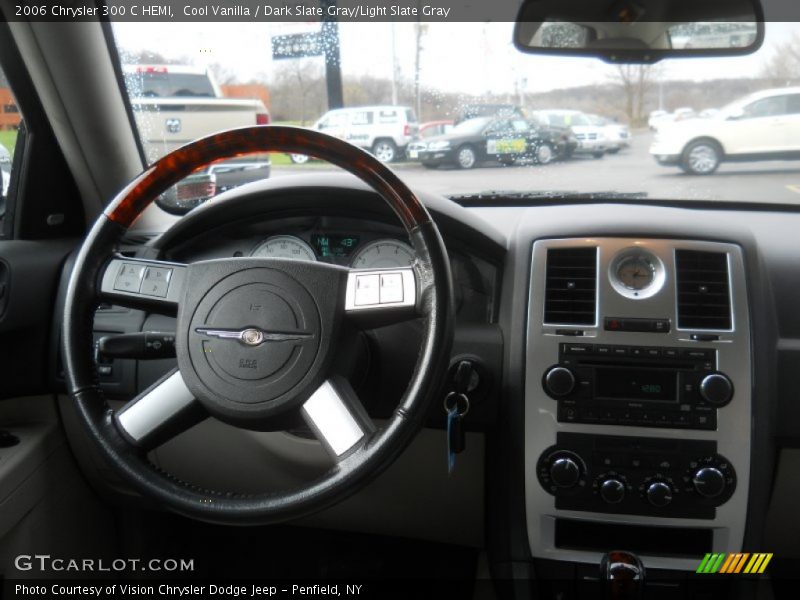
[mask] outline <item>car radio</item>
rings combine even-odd
[[[559,347],[559,362],[546,370],[541,378],[544,391],[558,402],[557,417],[560,422],[588,423],[690,429],[715,430],[717,425],[717,409],[726,405],[732,400],[734,392],[731,379],[716,370],[717,358],[715,349],[626,346],[574,343],[561,343]]]

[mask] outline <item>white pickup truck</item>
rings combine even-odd
[[[239,127],[270,124],[270,114],[261,100],[224,98],[211,72],[202,68],[177,65],[126,65],[123,70],[135,119],[148,162],[152,162],[176,148],[194,140],[221,131]],[[217,193],[248,182],[269,177],[271,163],[267,155],[256,155],[214,165],[207,172],[215,176]]]

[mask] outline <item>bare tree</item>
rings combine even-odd
[[[766,60],[762,66],[761,72],[761,76],[768,81],[770,86],[786,86],[796,84],[800,77],[800,34],[793,32],[791,38],[775,46],[772,56]]]
[[[646,121],[645,108],[647,94],[652,88],[660,75],[660,71],[652,65],[626,64],[617,66],[617,72],[614,78],[616,84],[624,96],[624,107],[626,116],[632,126],[640,125]]]
[[[276,72],[270,89],[271,93],[273,116],[278,120],[295,120],[304,125],[308,120],[317,118],[324,110],[326,103],[325,81],[322,71],[322,65],[311,59],[290,59],[283,62]]]
[[[217,63],[211,63],[208,68],[213,74],[218,84],[223,85],[231,85],[241,83],[239,80],[235,70],[228,66]]]

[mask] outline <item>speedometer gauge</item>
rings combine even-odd
[[[317,261],[316,256],[312,248],[305,242],[299,238],[289,235],[279,235],[268,238],[259,244],[251,253],[251,257],[272,258],[278,258],[294,260]]]
[[[360,269],[376,269],[406,267],[411,265],[415,257],[413,248],[407,244],[394,239],[382,239],[368,243],[357,251],[350,266]]]

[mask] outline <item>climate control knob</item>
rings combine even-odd
[[[663,481],[656,481],[649,484],[645,493],[647,501],[652,505],[659,508],[667,506],[672,500],[673,491],[670,485]]]
[[[693,486],[697,493],[707,498],[715,498],[721,495],[725,490],[726,484],[724,475],[718,468],[712,467],[703,467],[696,471],[692,479]]]
[[[563,397],[568,395],[575,389],[576,381],[574,374],[567,368],[559,366],[554,366],[547,370],[543,378],[543,385],[546,391],[550,396],[557,397]]]
[[[563,488],[569,488],[575,486],[579,481],[581,474],[581,470],[576,461],[569,457],[564,457],[556,458],[552,463],[550,469],[550,476],[553,483],[557,486]]]
[[[626,486],[623,482],[616,478],[609,478],[601,482],[599,488],[599,492],[602,499],[609,504],[616,504],[620,502],[624,499]]]
[[[711,404],[718,407],[724,406],[731,401],[733,394],[733,385],[730,379],[725,375],[721,373],[712,373],[703,378],[699,387],[699,391],[702,398]]]

